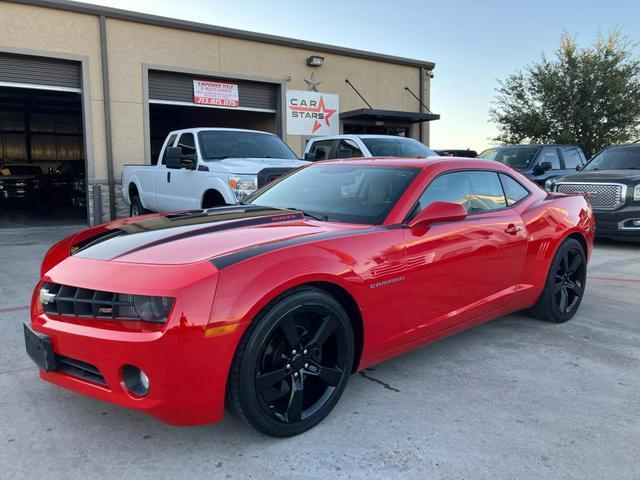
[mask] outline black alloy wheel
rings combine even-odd
[[[131,217],[142,215],[149,213],[149,211],[148,210],[144,208],[138,195],[134,195],[131,199],[130,214]]]
[[[306,289],[297,291],[280,299],[249,327],[238,348],[230,376],[227,403],[231,411],[267,435],[283,437],[299,434],[316,425],[330,412],[341,396],[351,371],[353,360],[353,334],[348,317],[339,303],[325,292],[314,289]]]
[[[559,248],[550,266],[544,289],[538,301],[531,311],[535,317],[553,322],[560,323],[570,320],[577,311],[583,298],[586,285],[587,265],[585,252],[582,244],[575,239],[569,237]]]
[[[582,252],[576,249],[567,249],[564,253],[556,271],[554,287],[554,292],[557,306],[560,313],[567,314],[576,308],[582,296],[584,286],[585,270],[585,266]]]

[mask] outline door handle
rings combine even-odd
[[[170,183],[171,179],[171,172],[169,172],[171,171],[167,172],[167,183]]]
[[[506,227],[504,231],[509,234],[514,235],[521,231],[521,227],[517,226],[514,224],[510,224]]]

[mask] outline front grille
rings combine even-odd
[[[578,183],[559,183],[556,187],[556,191],[562,193],[583,193],[595,210],[612,210],[617,208],[624,204],[624,199],[625,189],[623,185],[617,184],[593,183],[586,184]]]
[[[43,304],[44,313],[50,314],[83,318],[130,320],[140,320],[133,303],[133,295],[94,290],[46,282],[41,289],[46,291],[55,297]]]
[[[60,355],[55,355],[56,366],[56,370],[100,385],[107,386],[106,382],[103,376],[97,368],[89,363],[67,357]]]

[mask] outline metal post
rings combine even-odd
[[[115,219],[115,190],[113,164],[112,137],[111,124],[110,97],[108,61],[107,47],[106,24],[106,19],[104,15],[99,15],[100,25],[101,51],[103,89],[105,121],[107,173],[107,177],[109,201],[109,216],[110,220]]]

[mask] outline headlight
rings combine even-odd
[[[258,187],[258,181],[256,175],[241,175],[231,174],[229,177],[229,185],[234,192],[237,200],[239,201],[256,191]]]
[[[548,179],[545,183],[544,187],[546,191],[551,192],[554,190],[555,186],[555,179]]]
[[[633,196],[633,200],[636,201],[640,201],[640,184],[639,184],[635,186]]]
[[[166,321],[174,302],[174,298],[153,296],[135,295],[133,297],[135,311],[141,319],[148,322],[163,323]]]

